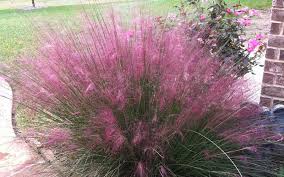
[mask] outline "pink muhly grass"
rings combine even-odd
[[[48,146],[55,146],[59,145],[68,144],[69,141],[71,140],[72,136],[69,130],[68,129],[58,128],[54,128],[49,130],[50,131],[47,136],[47,139],[45,145]]]
[[[145,166],[143,162],[138,162],[135,173],[135,177],[148,177],[147,172],[146,166]]]
[[[40,49],[39,55],[33,60],[22,59],[16,66],[16,70],[10,70],[9,77],[17,89],[17,101],[44,114],[51,124],[52,128],[42,127],[50,132],[47,139],[47,143],[50,147],[68,144],[73,153],[70,159],[74,159],[74,154],[78,154],[77,160],[89,153],[87,160],[89,165],[84,173],[92,175],[103,176],[112,172],[120,177],[131,176],[141,177],[194,176],[205,171],[190,167],[192,162],[208,171],[217,171],[211,167],[221,160],[223,165],[214,165],[220,171],[226,170],[235,175],[240,175],[234,166],[222,167],[229,162],[228,157],[237,158],[244,154],[237,153],[226,156],[220,150],[219,146],[227,152],[238,152],[245,147],[250,147],[251,141],[260,145],[268,134],[266,128],[252,122],[258,120],[263,121],[258,117],[246,115],[250,108],[242,105],[246,100],[244,85],[244,81],[238,79],[238,74],[234,72],[231,66],[223,65],[216,59],[209,56],[207,49],[202,49],[196,37],[188,38],[184,24],[167,28],[160,26],[151,19],[138,19],[129,27],[122,26],[113,15],[109,20],[93,22],[87,17],[85,28],[78,34],[74,32],[68,33],[64,36],[46,37],[48,46]],[[205,152],[217,152],[221,155],[208,158]],[[244,174],[253,173],[240,163],[240,168]],[[80,170],[72,167],[72,160],[68,169]],[[202,167],[208,160],[211,165]]]
[[[163,166],[161,165],[159,170],[161,177],[169,177],[171,175],[168,170],[169,169],[167,169]]]
[[[113,114],[111,110],[103,110],[102,112],[98,114],[98,121],[101,127],[104,127],[104,139],[106,143],[110,146],[113,152],[115,152],[119,151],[122,147],[125,141],[125,138],[121,132],[121,131],[119,128],[119,126],[116,119]]]

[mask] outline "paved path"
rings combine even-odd
[[[0,78],[0,177],[38,177],[42,176],[38,174],[37,175],[33,174],[35,170],[29,170],[34,167],[38,161],[32,156],[26,143],[22,139],[17,138],[13,130],[11,118],[12,112],[12,92],[9,86],[4,80]]]
[[[260,102],[261,90],[262,81],[263,77],[264,67],[259,66],[255,66],[253,69],[254,74],[249,73],[244,77],[249,80],[249,86],[251,90],[252,91],[248,93],[249,99],[249,101],[251,101],[255,103],[259,103]],[[265,56],[263,55],[258,61],[260,65],[264,65],[265,61]]]
[[[259,17],[256,17],[252,19],[252,25],[246,28],[247,37],[246,35],[246,37],[250,39],[255,37],[259,33],[263,34],[267,36],[269,35],[270,27],[270,18],[271,14],[270,10],[260,10],[259,13]],[[262,81],[263,77],[264,67],[257,66],[253,68],[253,72],[256,74],[248,74],[247,73],[246,78],[250,80],[252,91],[253,89],[253,94],[250,98],[250,102],[251,101],[258,103],[259,103],[260,100],[261,90]],[[265,61],[265,52],[262,57],[257,61],[260,65],[264,65]],[[267,43],[267,38],[265,42]]]

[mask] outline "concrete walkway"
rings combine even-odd
[[[259,66],[255,66],[253,69],[253,73],[255,74],[248,73],[250,74],[245,75],[245,79],[247,79],[248,80],[250,84],[249,87],[252,91],[253,92],[249,92],[249,101],[256,103],[258,103],[260,102],[261,90],[262,81],[263,79],[264,67]],[[259,64],[260,65],[264,65],[265,61],[265,57],[264,55],[258,60]]]
[[[28,147],[26,143],[22,139],[17,138],[13,130],[11,115],[12,117],[12,91],[9,85],[4,80],[0,78],[0,177],[39,177],[42,175],[35,174],[35,170],[29,170],[32,168],[39,162],[35,159]]]

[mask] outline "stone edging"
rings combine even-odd
[[[36,140],[31,138],[27,138],[23,136],[21,136],[21,132],[17,125],[16,114],[16,110],[14,97],[12,97],[12,113],[11,117],[12,121],[12,127],[16,136],[17,137],[23,140],[33,152],[37,155],[47,163],[59,172],[61,171],[59,170],[57,170],[58,169],[54,166],[53,165],[50,158],[47,158],[51,156],[52,156],[51,151],[45,150],[43,148],[41,144]],[[12,91],[12,93],[14,93],[14,89],[10,86]]]

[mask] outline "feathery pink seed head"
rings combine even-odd
[[[54,128],[52,129],[51,129],[47,137],[47,140],[46,145],[48,146],[52,146],[63,145],[72,139],[72,136],[69,130],[68,129],[58,128]]]
[[[100,113],[99,113],[97,117],[98,117],[99,125],[104,131],[104,139],[111,149],[111,151],[115,153],[121,150],[121,149],[125,143],[125,138],[122,133],[120,129],[117,121],[115,115],[114,117],[113,113],[111,109],[105,109]]]
[[[169,175],[166,168],[162,165],[161,165],[159,170],[161,177],[169,177]]]
[[[135,173],[135,177],[147,177],[148,175],[147,174],[147,170],[144,163],[140,161],[140,163],[139,161],[136,167]]]
[[[237,82],[236,75],[216,60],[212,58],[203,51],[197,36],[189,40],[185,28],[181,25],[163,31],[150,20],[139,20],[131,27],[124,29],[114,21],[108,28],[108,35],[105,36],[99,24],[91,24],[96,30],[89,29],[81,33],[81,38],[70,35],[68,39],[74,38],[76,42],[55,40],[50,43],[51,47],[47,47],[46,58],[39,56],[37,62],[28,62],[23,69],[26,73],[20,76],[21,80],[24,86],[21,90],[21,99],[25,101],[33,100],[32,107],[36,103],[51,113],[58,116],[67,115],[71,117],[68,122],[75,122],[72,126],[76,126],[76,136],[68,131],[51,131],[49,144],[63,144],[67,141],[72,141],[71,148],[73,144],[83,148],[88,148],[95,151],[98,147],[109,155],[125,156],[125,151],[130,147],[135,154],[143,154],[142,160],[147,156],[147,163],[140,161],[135,162],[132,171],[137,177],[147,177],[148,173],[147,164],[159,158],[165,154],[154,152],[158,146],[163,153],[172,135],[182,135],[196,123],[200,123],[207,116],[208,120],[203,128],[210,130],[220,124],[221,128],[214,131],[219,137],[229,141],[235,142],[243,147],[247,147],[252,140],[257,141],[264,138],[258,131],[253,129],[242,119],[231,119],[234,127],[225,124],[228,117],[223,115],[231,115],[239,109],[239,104],[244,101],[240,90],[235,85],[244,86]],[[170,176],[170,171],[164,166],[158,166],[157,171],[163,177]],[[73,119],[83,119],[86,124],[83,128]],[[253,40],[248,48],[253,51],[257,43]],[[204,152],[205,159],[212,157]],[[133,115],[133,110],[139,115]],[[82,145],[76,141],[86,143]],[[259,41],[259,35],[255,41]],[[35,79],[38,83],[33,83]]]
[[[115,126],[117,123],[117,121],[113,114],[112,110],[110,109],[104,109],[97,115],[99,116],[97,116],[102,123],[106,126]]]
[[[257,147],[255,146],[249,146],[251,147],[246,147],[245,149],[251,152],[256,153],[257,151]]]
[[[86,89],[84,93],[86,94],[84,95],[90,95],[95,89],[95,85],[92,83],[90,83]]]

